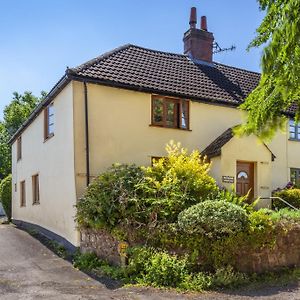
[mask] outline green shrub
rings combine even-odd
[[[300,209],[300,189],[285,189],[274,193],[274,194],[275,197],[279,197],[286,201],[290,204],[299,209]],[[273,207],[278,210],[282,208],[290,207],[278,199],[274,199],[273,202]]]
[[[271,211],[270,218],[275,222],[287,221],[294,222],[299,222],[300,220],[300,210],[296,210],[287,208],[284,208],[277,211]]]
[[[95,253],[82,253],[78,251],[74,256],[73,259],[73,266],[81,270],[91,272],[96,274],[99,276],[104,276],[102,275],[108,276],[114,279],[120,279],[126,281],[126,276],[123,268],[117,266],[113,266],[111,265],[107,262],[97,257]]]
[[[172,255],[165,251],[159,250],[149,247],[135,247],[129,250],[129,259],[126,274],[132,281],[157,287],[179,287],[180,285],[188,274],[188,267],[186,258],[180,258],[176,255]]]
[[[216,270],[216,271],[212,278],[212,285],[215,287],[225,288],[229,288],[236,287],[242,284],[249,282],[249,278],[246,274],[234,271],[232,267],[231,266],[227,266]]]
[[[265,231],[274,227],[274,224],[270,216],[271,213],[272,215],[272,211],[267,209],[261,209],[257,211],[253,211],[249,216],[250,226],[250,230],[251,232],[256,231]]]
[[[103,265],[101,261],[97,256],[95,253],[82,253],[78,252],[74,257],[73,263],[74,267],[75,267],[81,270],[88,271],[92,270],[93,269],[99,268]]]
[[[201,292],[207,290],[209,290],[212,286],[212,275],[201,272],[193,274],[186,275],[184,279],[184,280],[179,286],[180,289]]]
[[[192,205],[200,202],[207,198],[210,194],[216,194],[218,189],[214,179],[208,175],[210,165],[201,160],[199,152],[195,151],[188,156],[187,150],[171,142],[167,147],[168,157],[160,159],[154,163],[152,167],[139,167],[132,165],[114,165],[107,171],[103,173],[90,184],[81,200],[77,203],[77,220],[79,227],[88,227],[97,229],[101,228],[105,228],[126,238],[126,230],[137,228],[141,228],[140,232],[146,228],[151,228],[163,226],[167,223],[176,222],[179,213]]]
[[[156,215],[158,219],[170,222],[175,222],[179,213],[183,210],[206,199],[209,195],[217,193],[218,189],[214,179],[208,173],[211,165],[203,161],[198,151],[194,151],[188,155],[187,149],[181,148],[180,145],[170,141],[166,148],[168,156],[153,162],[153,166],[145,169],[145,178],[138,187],[151,204],[152,213]]]
[[[109,170],[103,173],[91,182],[84,195],[77,204],[77,220],[80,227],[103,228],[101,227],[112,228],[121,223],[130,223],[136,216],[137,212],[144,210],[138,206],[143,205],[142,201],[138,201],[135,186],[141,179],[143,176],[143,171],[138,167],[134,165],[116,165],[118,164],[112,166]]]
[[[249,213],[253,212],[254,208],[257,203],[258,200],[252,201],[254,202],[249,203],[248,196],[248,194],[244,196],[238,196],[235,192],[234,190],[230,191],[226,190],[220,190],[215,194],[210,195],[208,199],[207,200],[217,201],[224,200],[224,201],[232,203],[242,207],[244,209]]]
[[[175,255],[171,255],[166,252],[155,252],[152,257],[150,261],[146,264],[146,273],[144,277],[145,282],[151,285],[158,287],[178,287],[187,275],[187,263],[186,259],[180,259]]]
[[[193,206],[180,213],[178,217],[178,224],[181,230],[187,234],[197,234],[204,235],[210,238],[220,238],[228,236],[244,230],[248,227],[248,217],[246,211],[239,206],[225,201],[206,201]]]
[[[126,272],[128,277],[132,278],[133,281],[140,279],[145,277],[146,271],[146,264],[149,262],[156,251],[154,248],[150,247],[134,247],[128,249],[128,256],[129,258]]]
[[[11,214],[12,206],[11,208],[12,202],[11,204],[12,192],[12,177],[13,176],[9,175],[1,181],[0,186],[0,201],[1,201],[6,214],[9,220],[11,219]]]

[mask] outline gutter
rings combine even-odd
[[[90,165],[89,146],[89,124],[88,105],[88,92],[87,85],[86,81],[83,82],[84,88],[84,97],[85,115],[85,137],[86,155],[86,185],[88,186],[90,182]]]

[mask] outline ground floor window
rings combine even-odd
[[[300,188],[300,169],[298,168],[291,168],[290,171],[290,181],[296,186]]]
[[[33,176],[32,177],[32,184],[33,200],[33,204],[38,204],[40,203],[39,188],[39,175],[37,174]]]

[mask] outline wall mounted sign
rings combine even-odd
[[[222,176],[222,182],[225,183],[234,183],[234,176]]]
[[[267,186],[260,186],[261,189],[269,190],[269,187]]]

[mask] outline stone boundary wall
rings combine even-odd
[[[244,249],[241,249],[237,256],[236,261],[236,268],[242,272],[255,272],[259,273],[267,271],[275,271],[285,267],[300,267],[300,224],[295,224],[286,232],[282,231],[277,237],[275,245],[272,247],[265,247],[261,249],[256,249],[256,251]]]
[[[98,230],[86,229],[81,231],[80,248],[81,252],[85,253],[94,252],[98,257],[106,260],[112,264],[116,265],[120,265],[121,261],[120,260],[120,256],[118,252],[118,247],[119,241],[112,236],[111,234],[104,230]]]
[[[289,267],[300,266],[300,224],[296,224],[287,232],[281,232],[278,236],[274,248],[266,247],[254,250],[246,247],[241,249],[236,258],[235,268],[242,272],[255,272],[259,273],[267,271],[273,271],[285,267]],[[88,252],[95,252],[100,258],[105,259],[111,263],[116,265],[120,265],[120,256],[118,252],[118,247],[119,241],[106,231],[104,230],[83,230],[81,233],[81,251],[85,253]]]

